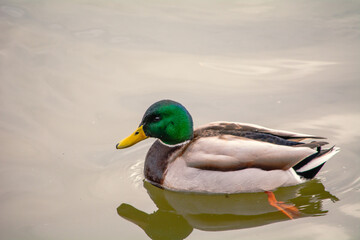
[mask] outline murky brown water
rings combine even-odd
[[[358,239],[360,235],[360,180],[359,176],[360,104],[360,1],[354,1],[139,1],[43,1],[1,0],[0,6],[0,239],[146,239],[150,236],[155,239],[326,239]],[[303,214],[293,222],[267,206],[263,193],[226,196],[214,196],[170,193],[142,183],[143,159],[152,141],[148,140],[126,150],[115,150],[115,142],[133,132],[149,104],[164,98],[169,98],[183,103],[191,113],[197,126],[208,122],[221,120],[256,123],[264,126],[325,136],[343,150],[326,164],[316,180],[298,186],[276,190],[277,197],[297,206]]]

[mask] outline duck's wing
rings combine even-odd
[[[289,139],[308,138],[321,138],[316,136],[269,129],[254,125],[233,123],[221,123],[213,123],[198,129],[194,132],[194,138],[182,155],[189,167],[211,170],[222,171],[232,171],[247,168],[260,168],[266,170],[282,169],[286,170],[294,166],[302,160],[318,152],[318,148],[327,142],[314,142],[307,144],[299,142],[289,141]]]
[[[270,134],[281,138],[286,140],[297,141],[301,141],[305,139],[326,139],[322,137],[306,134],[274,129],[264,127],[254,124],[243,123],[231,122],[214,122],[200,127],[195,130],[195,135],[202,136],[217,136],[223,134],[228,134],[238,136],[242,136],[246,133],[259,133]]]

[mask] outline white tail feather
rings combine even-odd
[[[335,147],[332,150],[325,154],[311,161],[307,164],[300,168],[301,169],[296,170],[296,172],[305,172],[317,167],[318,166],[324,163],[332,157],[341,150],[339,149],[341,148]]]

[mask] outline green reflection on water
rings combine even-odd
[[[219,231],[249,228],[264,225],[281,221],[291,220],[273,207],[268,204],[266,193],[251,193],[233,194],[229,195],[221,194],[216,195],[174,192],[158,188],[145,181],[144,185],[150,197],[159,209],[149,214],[137,209],[129,204],[123,203],[116,209],[120,216],[142,228],[151,239],[184,239],[189,236],[194,228],[206,231]],[[303,184],[279,189],[274,192],[278,200],[283,202],[292,204],[298,208],[301,213],[299,217],[318,216],[324,215],[329,211],[321,209],[323,200],[328,199],[335,201],[339,200],[337,197],[326,191],[322,183],[318,180],[314,179]]]

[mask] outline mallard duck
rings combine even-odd
[[[233,122],[213,122],[193,130],[193,121],[191,115],[184,106],[177,102],[170,100],[162,100],[153,104],[147,109],[139,126],[133,134],[116,144],[116,148],[121,149],[129,147],[149,137],[158,138],[149,149],[145,160],[144,171],[145,179],[154,185],[173,191],[219,193],[267,192],[270,203],[281,210],[287,207],[279,205],[271,191],[280,187],[296,185],[314,177],[328,160],[338,152],[339,148],[333,147],[322,149],[327,142],[322,141],[323,137],[271,129],[252,124],[248,124]],[[314,139],[309,142],[302,142],[306,139]]]

